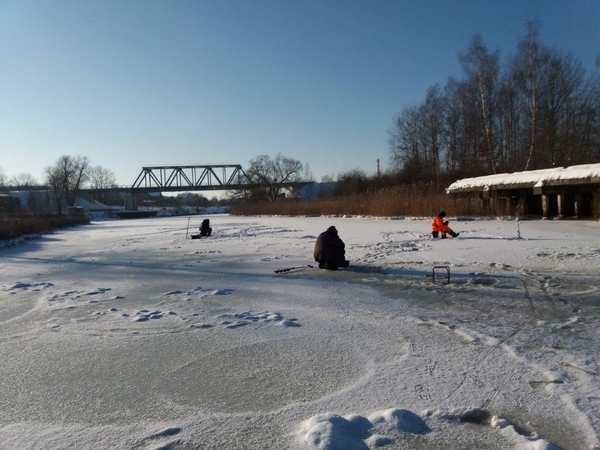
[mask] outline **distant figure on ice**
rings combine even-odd
[[[446,212],[443,211],[433,218],[432,225],[432,234],[433,238],[438,238],[441,232],[441,238],[443,239],[447,238],[447,234],[453,237],[457,237],[460,233],[455,233],[448,225],[448,221],[443,220],[446,216]]]
[[[209,236],[210,236],[212,232],[212,227],[211,229],[209,219],[204,219],[201,224],[200,229],[200,236],[204,237]]]
[[[327,230],[319,235],[315,244],[314,251],[314,260],[319,263],[319,268],[331,270],[336,270],[340,267],[348,267],[349,263],[345,258],[345,243],[339,238],[337,229],[333,226],[330,226]]]

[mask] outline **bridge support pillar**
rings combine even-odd
[[[125,211],[133,211],[135,210],[134,206],[133,195],[129,192],[124,194],[124,207]]]

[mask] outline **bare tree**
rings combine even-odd
[[[94,193],[94,199],[96,199],[103,203],[117,202],[118,198],[115,192],[108,191],[112,188],[116,187],[116,177],[113,171],[101,165],[96,165],[89,168],[88,177],[89,184],[92,189],[102,189],[107,191]]]
[[[310,167],[307,161],[303,166],[303,171],[301,177],[302,181],[310,181],[314,180],[314,176]]]
[[[27,173],[22,173],[15,175],[10,179],[9,184],[16,187],[27,187],[34,186],[38,185],[38,181],[31,174]]]
[[[361,169],[354,169],[339,174],[338,177],[337,183],[333,191],[334,195],[341,196],[362,193],[366,192],[370,186],[367,174]]]
[[[459,98],[460,94],[460,86],[458,81],[454,78],[450,77],[444,89],[444,124],[442,128],[442,140],[445,151],[445,171],[453,173],[459,169],[459,149],[461,133],[461,111]]]
[[[438,181],[440,174],[442,166],[442,161],[444,158],[442,146],[444,119],[444,99],[441,90],[437,84],[428,89],[422,113],[424,119],[423,128],[423,139],[425,146],[425,160],[428,173]]]
[[[8,178],[1,167],[0,168],[0,187],[4,187],[7,186],[8,182]]]
[[[284,188],[285,184],[301,181],[303,173],[303,165],[300,161],[284,156],[280,153],[274,159],[266,155],[261,155],[250,160],[250,165],[246,173],[251,183],[255,185],[251,197],[260,198],[261,193],[267,201],[273,202],[277,199]]]
[[[586,126],[584,117],[587,107],[583,92],[584,82],[584,71],[580,63],[576,62],[570,54],[560,54],[557,50],[551,49],[549,53],[547,69],[544,78],[544,83],[541,89],[541,100],[540,110],[541,114],[540,135],[540,141],[544,152],[543,159],[544,165],[558,166],[582,163],[579,157],[585,155],[582,151],[586,146],[582,139],[585,133],[581,126]]]
[[[54,165],[46,168],[45,171],[47,181],[54,195],[57,206],[58,213],[62,214],[62,207],[61,203],[64,198],[69,206],[72,206],[83,184],[87,179],[89,167],[89,159],[80,155],[76,157],[65,155],[60,157]]]
[[[390,165],[393,171],[403,175],[408,182],[418,181],[428,169],[426,162],[425,147],[423,142],[422,135],[423,113],[424,109],[416,106],[407,106],[396,119],[394,125],[389,131],[389,137]]]
[[[585,88],[586,102],[588,106],[588,114],[586,114],[586,119],[588,126],[586,134],[589,140],[589,161],[600,161],[600,71],[597,70],[596,72],[591,74]]]
[[[520,149],[519,144],[523,126],[523,118],[521,112],[519,101],[519,93],[513,77],[508,73],[504,73],[501,78],[498,105],[499,107],[498,122],[499,169],[504,172],[519,170],[523,168],[519,165],[520,155]]]
[[[527,34],[523,40],[519,43],[519,50],[515,60],[517,68],[516,72],[517,82],[526,101],[529,124],[529,141],[528,146],[527,159],[523,170],[528,170],[535,165],[534,159],[536,155],[537,145],[536,139],[538,130],[539,90],[547,58],[547,51],[539,42],[539,24],[535,22],[527,22]]]
[[[298,179],[309,182],[314,181],[314,176],[307,161],[306,163],[303,164],[302,172]],[[289,193],[292,198],[300,198],[302,194],[301,193],[301,189],[307,189],[305,184],[301,186],[294,186],[289,188]]]
[[[476,97],[483,125],[485,146],[491,172],[496,173],[496,145],[494,129],[494,125],[497,97],[499,71],[498,52],[489,53],[480,34],[476,34],[472,40],[467,53],[461,55],[459,59],[466,76],[465,82],[472,86],[476,90],[478,95]]]
[[[103,166],[99,165],[95,165],[90,168],[88,174],[88,178],[91,189],[107,189],[112,188],[116,186],[116,177],[113,171]]]

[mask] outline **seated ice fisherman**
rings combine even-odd
[[[341,267],[348,267],[349,263],[345,258],[345,243],[339,238],[337,229],[333,226],[330,226],[327,230],[319,235],[315,244],[314,251],[314,260],[319,263],[319,268],[331,270],[336,270]]]
[[[212,227],[211,229],[209,219],[204,219],[201,224],[200,229],[200,236],[204,237],[206,236],[210,236],[212,232]]]
[[[447,234],[453,237],[457,237],[460,233],[455,233],[448,225],[448,221],[443,220],[446,216],[446,212],[443,211],[433,218],[432,225],[432,234],[433,238],[438,238],[441,232],[441,238],[443,239],[447,238]]]

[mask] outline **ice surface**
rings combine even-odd
[[[431,240],[428,219],[385,220],[356,217],[234,217],[212,216],[213,236],[200,240],[186,240],[187,217],[98,222],[0,248],[0,449],[83,449],[378,449],[588,449],[600,447],[600,273],[600,223],[588,221],[528,221],[519,223],[522,239],[518,239],[516,222],[504,220],[453,221],[459,239]],[[317,234],[334,224],[346,244],[350,268],[334,272],[309,267]],[[432,277],[434,266],[448,266],[451,276],[448,284],[445,270]],[[275,269],[296,268],[276,275]]]

